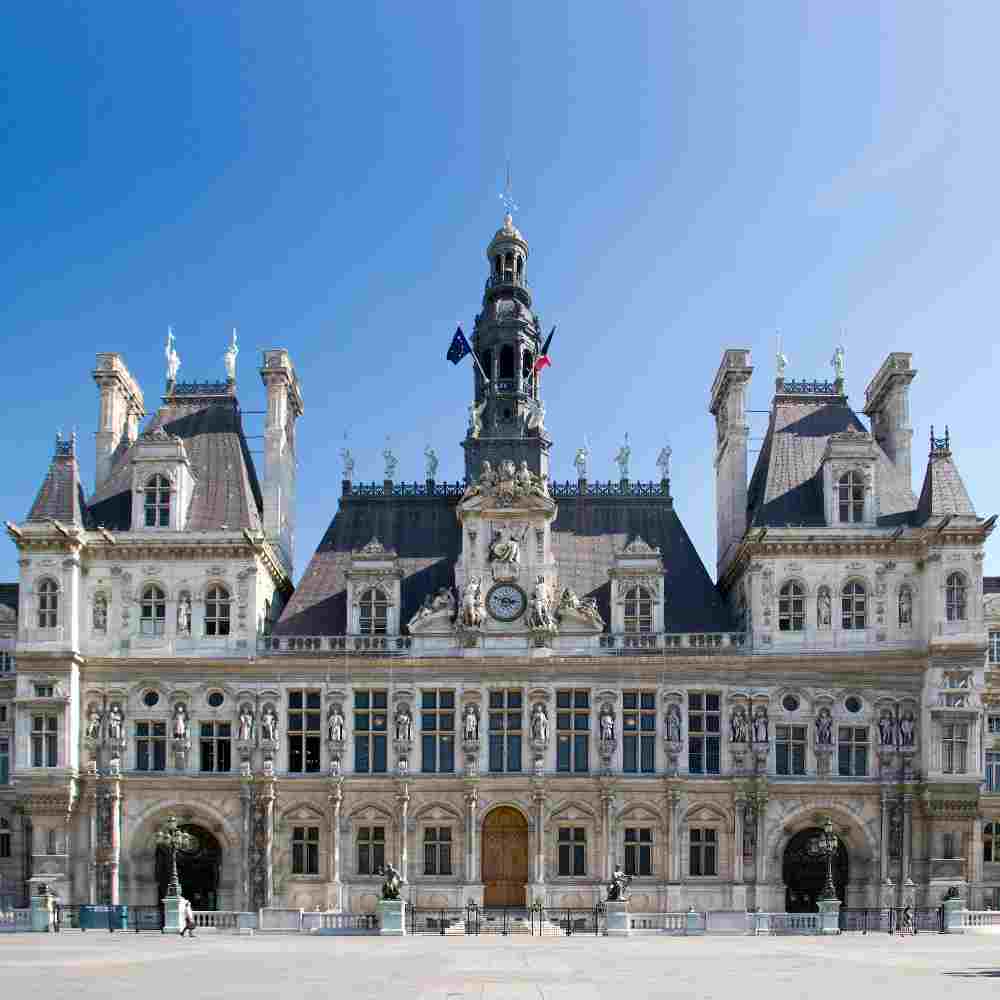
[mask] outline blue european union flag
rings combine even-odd
[[[460,326],[459,326],[456,331],[446,355],[446,359],[457,365],[464,357],[472,352],[472,350]]]

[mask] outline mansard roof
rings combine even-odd
[[[0,583],[0,626],[9,625],[16,625],[18,616],[19,588],[19,583]]]
[[[819,393],[813,399],[803,394],[776,395],[769,424],[748,489],[748,524],[752,526],[822,526],[825,522],[820,467],[830,436],[848,431],[867,432],[866,428],[841,393]],[[917,504],[916,497],[876,442],[876,454],[880,525],[912,520]]]
[[[337,512],[273,632],[277,635],[338,635],[347,632],[347,578],[353,551],[363,547],[373,536],[397,553],[401,575],[401,622],[408,622],[427,595],[454,584],[454,567],[461,554],[462,536],[455,510],[464,488],[436,486],[436,496],[363,496],[380,488],[361,487],[342,497]],[[552,550],[558,569],[559,587],[570,587],[581,597],[594,597],[604,621],[610,621],[610,571],[615,553],[637,536],[661,550],[665,571],[665,629],[674,632],[734,631],[730,616],[674,509],[669,495],[658,495],[660,486],[633,488],[630,496],[616,484],[608,487],[606,495],[583,494],[574,485],[553,489],[559,509],[551,531]]]
[[[83,527],[85,506],[78,465],[75,453],[75,434],[67,441],[63,441],[60,435],[57,439],[55,452],[45,478],[26,518],[27,522],[46,522],[53,519],[65,524]]]
[[[144,433],[163,431],[183,440],[195,482],[185,524],[187,531],[229,529],[260,529],[262,522],[262,498],[255,468],[244,434],[237,400],[233,395],[192,394],[166,397],[164,404],[153,416]],[[111,475],[89,500],[88,517],[93,526],[101,525],[112,530],[129,531],[132,523],[132,445],[118,453]]]

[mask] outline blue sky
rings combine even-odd
[[[164,329],[173,324],[184,378],[218,378],[231,326],[241,330],[240,397],[245,410],[263,408],[254,349],[286,345],[302,374],[306,413],[299,426],[298,575],[336,509],[343,433],[348,431],[359,478],[380,480],[387,433],[405,479],[423,478],[423,445],[433,443],[441,459],[439,478],[458,479],[472,371],[442,358],[457,321],[471,329],[486,274],[484,248],[500,221],[504,163],[512,160],[518,224],[531,244],[529,276],[544,326],[559,325],[544,383],[556,478],[570,478],[575,446],[590,437],[593,479],[616,475],[612,458],[625,431],[631,432],[634,478],[654,478],[658,449],[670,441],[676,506],[708,567],[715,559],[713,439],[707,392],[724,347],[751,347],[756,367],[749,405],[768,407],[777,330],[793,377],[827,377],[835,343],[846,346],[848,391],[859,408],[866,383],[888,350],[912,350],[919,373],[911,392],[915,489],[922,479],[930,425],[950,426],[955,456],[980,514],[1000,510],[994,454],[998,261],[997,5],[885,3],[356,3],[130,4],[110,2],[11,5],[0,38],[0,330],[5,351],[2,518],[23,519],[48,465],[55,430],[77,427],[84,478],[91,487],[98,398],[90,376],[96,351],[121,351],[153,407],[162,388]],[[0,550],[0,579],[16,579],[16,552],[10,542]],[[1000,574],[997,542],[989,543],[986,571]],[[247,416],[248,434],[260,434],[260,417]]]

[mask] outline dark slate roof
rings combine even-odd
[[[9,625],[16,624],[18,615],[19,583],[0,583],[0,625]]]
[[[917,523],[922,524],[931,518],[952,515],[976,516],[972,503],[949,449],[935,449],[930,453],[917,511]]]
[[[347,632],[346,574],[350,568],[351,553],[375,537],[397,553],[403,575],[401,621],[408,622],[427,594],[454,583],[454,565],[460,556],[461,532],[455,513],[458,497],[413,498],[343,497],[339,509],[274,630],[276,635],[335,635]],[[569,586],[581,596],[594,596],[605,622],[610,620],[610,588],[608,576],[614,553],[637,535],[660,549],[665,567],[666,625],[667,631],[733,631],[732,619],[667,497],[623,498],[588,496],[558,500],[558,514],[552,530],[552,547],[558,567],[560,587]]]
[[[80,527],[84,526],[83,512],[85,508],[78,465],[75,454],[75,439],[69,442],[57,441],[56,450],[45,478],[26,518],[27,522],[43,522],[53,519]]]
[[[984,594],[996,593],[1000,593],[1000,577],[994,576],[983,576],[983,590]]]
[[[769,425],[748,489],[748,523],[752,526],[821,526],[825,524],[820,466],[830,436],[851,429],[863,432],[867,430],[843,397],[836,400],[776,399],[772,407]],[[904,483],[887,456],[878,448],[877,480],[879,492],[880,524],[892,524],[910,520],[917,503],[908,483]]]
[[[254,465],[243,431],[238,404],[233,396],[227,399],[178,401],[172,400],[156,411],[145,432],[160,428],[182,439],[196,481],[187,516],[187,531],[217,530],[224,524],[230,529],[260,529],[262,517],[262,499]],[[131,530],[132,510],[130,448],[125,448],[117,456],[110,476],[90,499],[88,513],[90,524],[123,531]]]

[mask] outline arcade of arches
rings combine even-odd
[[[485,817],[482,836],[482,880],[484,884],[484,903],[488,906],[508,906],[521,907],[525,905],[529,868],[529,831],[527,821],[519,811],[511,807],[502,806],[494,809]]]

